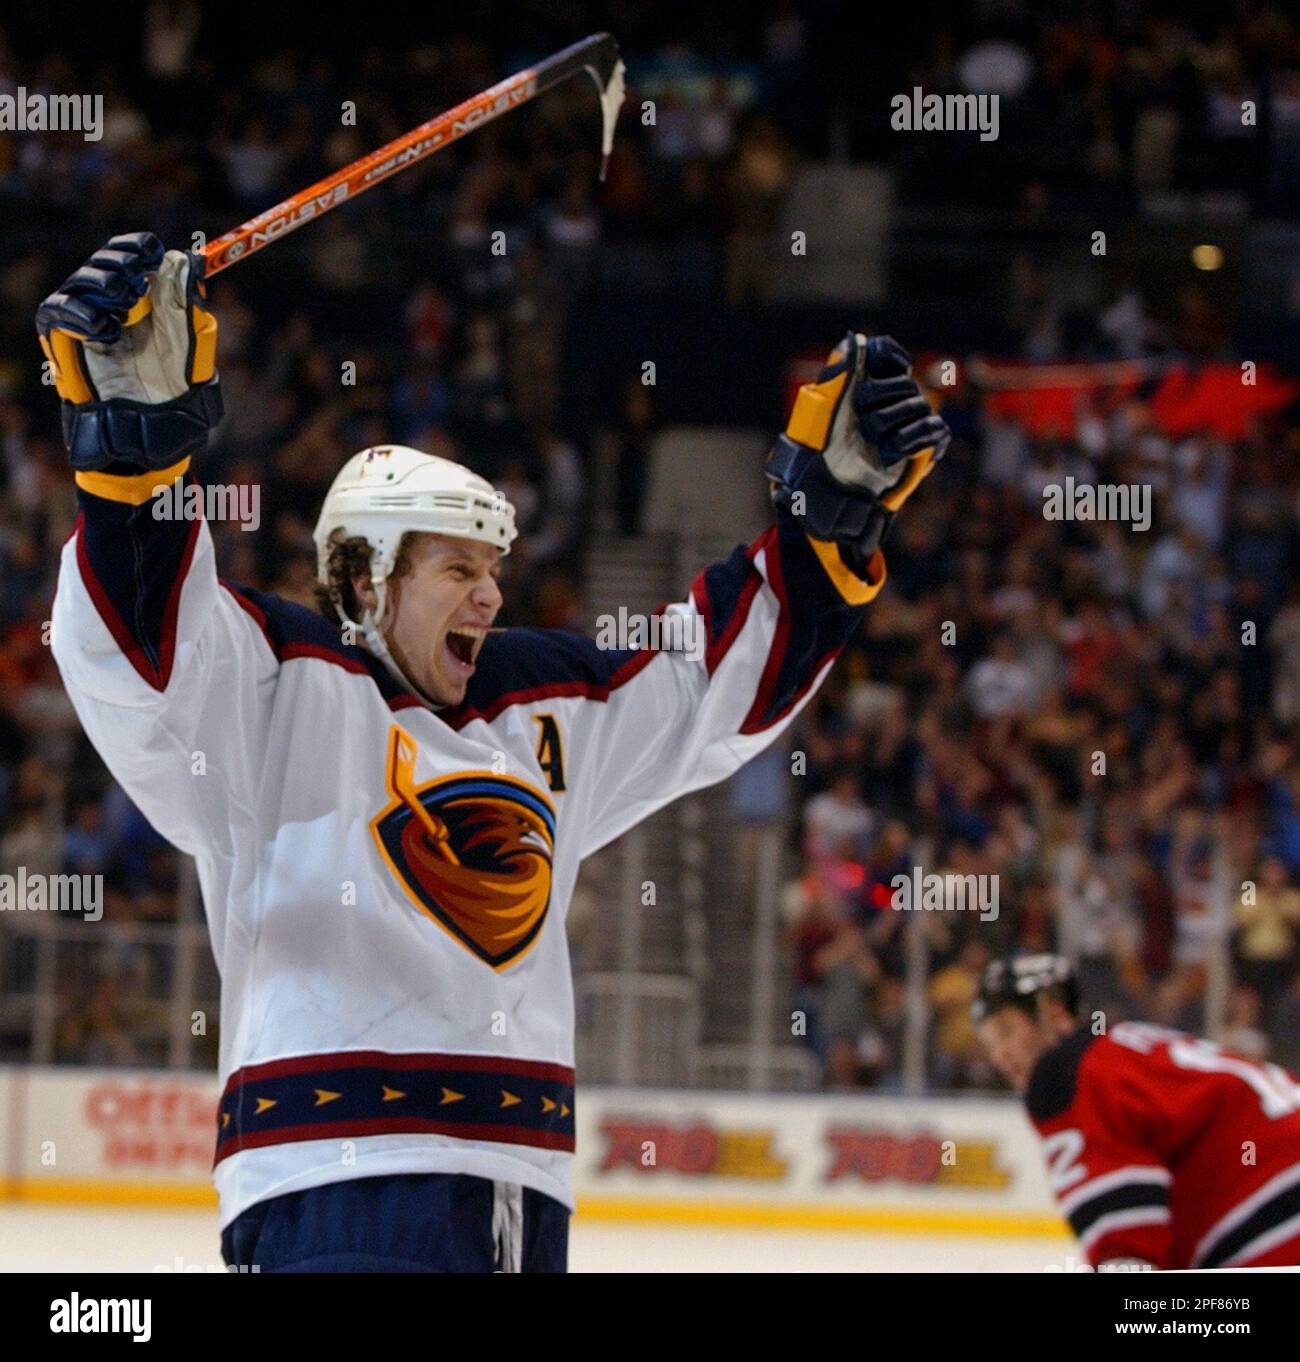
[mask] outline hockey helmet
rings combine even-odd
[[[1074,966],[1065,957],[1046,953],[1013,955],[994,960],[985,968],[971,1012],[973,1021],[980,1022],[1004,1006],[1016,1006],[1031,1013],[1035,1011],[1037,995],[1047,988],[1060,989],[1063,1004],[1072,1015],[1078,1012],[1079,992]]]
[[[481,540],[507,552],[516,535],[514,509],[510,502],[486,480],[460,464],[401,445],[373,446],[354,455],[337,474],[326,496],[314,532],[318,579],[326,585],[331,538],[339,530],[347,537],[365,537],[373,548],[372,575],[377,582],[388,580],[403,533],[420,531]]]

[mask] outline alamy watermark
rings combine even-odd
[[[25,866],[19,866],[16,873],[0,873],[0,911],[53,912],[80,913],[86,922],[98,922],[103,914],[103,875],[51,875],[29,872]]]
[[[0,94],[0,132],[80,132],[86,142],[97,142],[103,135],[103,95],[59,94],[49,95],[30,91],[21,85],[12,93]]]
[[[891,101],[891,127],[896,131],[978,131],[982,142],[996,140],[999,134],[999,94],[927,94],[917,85],[910,94],[896,94]]]
[[[72,1292],[69,1297],[56,1298],[51,1302],[49,1327],[51,1333],[130,1334],[135,1342],[148,1342],[151,1338],[151,1298],[120,1298],[82,1297],[78,1292]]]
[[[914,866],[910,875],[898,874],[889,882],[894,891],[890,906],[896,911],[919,911],[978,912],[982,922],[996,921],[999,913],[999,876],[994,874],[925,873],[921,866]]]
[[[1151,523],[1151,488],[1149,484],[1095,484],[1077,481],[1069,475],[1062,484],[1049,484],[1042,489],[1044,519],[1079,521],[1113,521],[1130,523],[1136,531],[1148,530]]]
[[[157,520],[188,520],[229,521],[239,524],[242,531],[256,531],[260,525],[260,484],[210,485],[188,484],[178,477],[174,482],[157,490],[153,498],[153,517]]]
[[[679,652],[696,661],[703,659],[707,649],[707,632],[704,619],[693,612],[671,608],[659,614],[649,616],[628,611],[621,606],[616,615],[604,614],[597,616],[595,642],[600,649],[638,651],[643,650]]]

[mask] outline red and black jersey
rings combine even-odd
[[[1049,1183],[1092,1265],[1118,1259],[1142,1259],[1162,1268],[1300,1265],[1300,1083],[1282,1067],[1237,1057],[1202,1039],[1145,1023],[1120,1023],[1102,1037],[1080,1028],[1041,1057],[1034,1069],[1026,1092],[1027,1109],[1043,1140]]]

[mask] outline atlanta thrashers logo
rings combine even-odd
[[[396,725],[389,736],[387,782],[392,801],[370,824],[382,855],[413,902],[489,966],[500,970],[514,961],[533,943],[545,919],[550,898],[555,814],[547,799],[523,781],[486,771],[468,771],[434,780],[417,789],[414,783],[415,743]]]

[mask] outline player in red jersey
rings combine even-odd
[[[1279,1066],[1236,1057],[1207,1041],[1156,1025],[1123,1021],[1103,1030],[1081,1020],[1077,987],[1070,962],[1050,954],[996,960],[986,969],[975,1010],[981,1040],[991,1061],[1024,1097],[1028,1112],[1042,1139],[1050,1186],[1092,1266],[1125,1263],[1165,1269],[1300,1265],[1300,1081]]]

